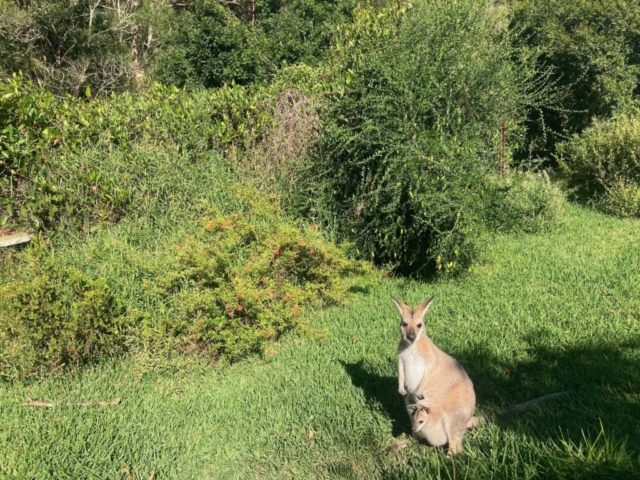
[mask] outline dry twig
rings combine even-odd
[[[117,405],[121,403],[121,398],[116,398],[110,402],[106,401],[95,402],[93,401],[84,402],[80,403],[68,404],[67,405],[84,407],[95,406],[100,407],[109,406],[113,406]],[[31,399],[31,397],[27,397],[28,401],[22,404],[23,406],[44,407],[51,408],[55,406],[55,404],[50,402],[44,402]]]

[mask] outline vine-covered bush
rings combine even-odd
[[[186,153],[193,159],[211,150],[226,151],[233,147],[249,145],[257,139],[270,119],[266,109],[266,96],[262,90],[251,92],[242,87],[234,86],[211,91],[188,92],[158,85],[135,95],[127,93],[89,102],[70,97],[59,99],[48,91],[14,75],[12,79],[0,85],[0,185],[0,226],[20,225],[36,229],[55,229],[63,222],[79,225],[96,222],[112,222],[132,211],[132,197],[143,187],[138,180],[143,173],[133,165],[131,176],[105,169],[95,161],[85,161],[81,158],[87,151],[91,157],[116,152],[130,156],[141,144],[153,149],[161,145],[164,151],[169,146],[179,154]]]

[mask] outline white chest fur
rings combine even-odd
[[[427,370],[427,364],[424,358],[418,350],[414,343],[399,354],[399,361],[403,363],[405,379],[405,388],[408,393],[411,394],[417,391]]]

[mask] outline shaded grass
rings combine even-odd
[[[64,378],[31,385],[0,385],[0,478],[202,478],[637,478],[640,474],[640,246],[640,223],[613,219],[574,208],[563,230],[552,235],[498,238],[490,247],[486,262],[465,279],[432,284],[392,279],[344,307],[318,312],[310,319],[317,332],[312,338],[288,336],[260,357],[253,357],[230,367],[217,370],[195,362],[161,370],[141,358],[105,364]],[[410,427],[396,388],[397,311],[388,298],[392,294],[413,304],[434,293],[438,296],[427,317],[427,328],[435,343],[462,362],[475,384],[480,411],[487,412],[558,390],[571,389],[571,396],[545,403],[515,417],[481,426],[466,436],[463,453],[450,462],[441,450],[415,444],[393,456],[386,456],[383,449]],[[101,410],[74,408],[35,409],[19,406],[28,396],[53,402],[123,399],[122,405]]]

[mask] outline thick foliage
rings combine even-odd
[[[603,117],[609,116],[614,110],[627,107],[639,92],[638,87],[640,68],[640,3],[635,0],[611,0],[595,1],[573,0],[558,1],[552,0],[506,0],[513,12],[513,24],[517,29],[526,28],[528,41],[531,47],[541,50],[540,62],[552,68],[552,80],[558,89],[558,102],[548,108],[531,111],[531,127],[529,148],[537,155],[545,156],[554,151],[556,142],[587,127],[594,116]],[[539,128],[540,113],[544,119],[544,129]]]
[[[144,144],[152,151],[159,145],[188,155],[192,160],[210,150],[226,150],[234,146],[251,144],[269,120],[260,92],[253,94],[238,86],[188,94],[175,89],[156,86],[135,96],[127,93],[90,103],[69,97],[62,99],[56,98],[48,91],[23,81],[21,77],[15,76],[8,82],[0,85],[0,95],[4,99],[0,106],[0,226],[18,224],[36,229],[55,228],[63,223],[79,226],[98,222],[113,222],[132,211],[140,196],[148,195],[140,181],[146,175],[132,163],[112,169],[86,156],[116,151],[125,157]],[[103,148],[97,150],[91,149],[98,144]]]
[[[79,0],[36,0],[22,1],[0,0],[0,49],[4,53],[0,59],[0,78],[21,71],[31,79],[40,81],[49,89],[59,94],[67,93],[76,96],[84,96],[88,88],[97,96],[115,91],[128,90],[141,84],[144,72],[153,51],[163,45],[163,32],[167,29],[172,13],[170,6],[163,0],[138,1],[134,0],[105,0],[101,1]]]
[[[122,330],[124,326],[123,307],[117,296],[112,292],[104,278],[91,278],[76,268],[59,263],[55,256],[39,241],[27,253],[27,266],[20,271],[20,276],[0,286],[0,377],[16,377],[35,374],[43,370],[55,371],[68,365],[77,365],[119,352],[124,348]]]
[[[0,0],[0,50],[8,53],[0,58],[0,78],[22,71],[30,79],[37,79],[56,93],[84,96],[89,86],[95,97],[114,91],[131,90],[144,84],[144,77],[148,75],[165,84],[217,87],[227,83],[247,84],[267,81],[283,66],[298,64],[316,64],[325,57],[337,26],[351,21],[351,10],[357,1],[313,0],[242,0],[226,2],[215,0],[171,1],[161,0],[138,1],[134,0],[34,0],[26,1]]]
[[[373,271],[365,264],[347,259],[343,250],[326,243],[313,227],[299,228],[285,222],[277,222],[278,212],[266,201],[254,201],[252,208],[246,215],[240,212],[226,216],[212,211],[202,230],[186,241],[162,254],[157,265],[150,266],[157,279],[157,293],[166,299],[174,314],[160,321],[160,328],[181,345],[188,347],[194,344],[207,353],[233,359],[280,335],[283,331],[299,325],[304,307],[316,302],[335,303],[341,301],[348,292],[348,277],[355,275],[365,276]],[[158,329],[146,330],[156,336]],[[158,343],[163,337],[150,339]]]
[[[598,120],[580,135],[575,135],[568,141],[559,146],[559,163],[567,175],[571,187],[575,188],[578,197],[585,199],[592,199],[607,212],[626,217],[640,217],[640,110],[636,109],[633,113],[617,115],[608,120]]]
[[[274,75],[280,67],[299,63],[314,64],[325,57],[325,53],[331,42],[333,26],[350,21],[350,7],[356,2],[337,2],[333,0],[295,0],[290,2],[257,0],[224,3],[213,0],[196,0],[190,2],[186,10],[177,16],[167,48],[161,52],[155,65],[154,77],[161,82],[179,85],[198,85],[208,87],[217,87],[233,81],[239,84],[263,82]]]
[[[435,0],[422,3],[404,13],[403,9],[393,11],[387,16],[363,15],[346,34],[340,45],[358,45],[357,54],[347,56],[343,68],[345,79],[344,93],[332,102],[325,116],[327,124],[312,182],[302,201],[312,197],[311,212],[334,221],[343,235],[352,238],[363,255],[379,263],[394,262],[405,272],[427,271],[456,272],[467,268],[477,256],[477,242],[482,222],[479,217],[487,190],[487,175],[497,170],[499,132],[502,121],[513,140],[521,137],[524,106],[536,102],[541,92],[533,92],[531,60],[520,56],[511,39],[502,29],[500,15],[485,2],[464,1],[455,3]]]
[[[136,97],[125,94],[87,103],[73,98],[60,99],[15,77],[3,90],[1,143],[4,224],[62,231],[47,248],[38,243],[25,254],[4,249],[0,253],[0,376],[31,376],[89,362],[133,348],[172,349],[201,352],[212,358],[236,359],[302,322],[304,309],[319,302],[337,302],[347,295],[353,276],[374,277],[370,266],[347,259],[346,250],[327,243],[313,227],[301,227],[284,218],[273,201],[257,194],[248,183],[240,188],[223,155],[256,143],[264,131],[274,128],[270,100],[260,92],[253,94],[241,87],[187,93],[158,86]],[[194,228],[194,218],[208,215],[203,228]],[[51,197],[40,194],[45,187],[57,196]]]

